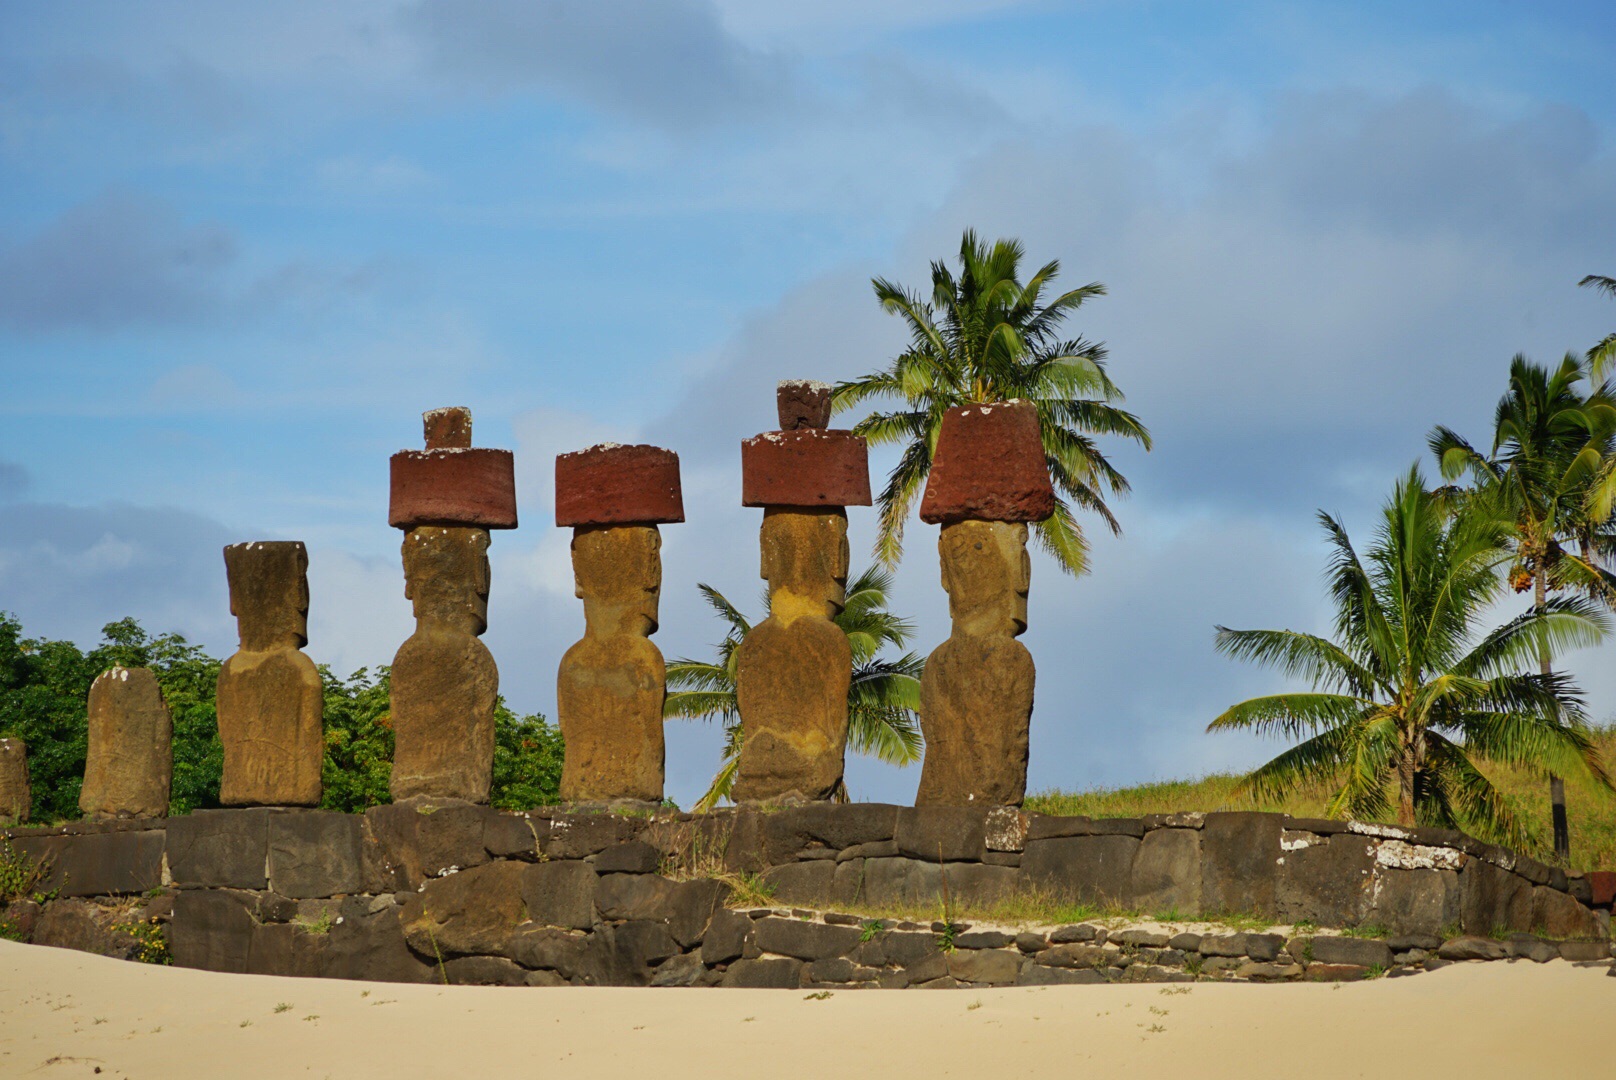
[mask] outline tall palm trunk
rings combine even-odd
[[[1569,862],[1570,852],[1569,831],[1563,778],[1551,772],[1549,777],[1554,851],[1557,859],[1563,863]],[[1545,614],[1547,589],[1546,572],[1540,565],[1534,574],[1534,607],[1540,619]],[[1546,644],[1540,651],[1540,671],[1545,677],[1552,673],[1552,660]]]
[[[1398,821],[1400,825],[1412,827],[1416,824],[1415,803],[1416,748],[1412,739],[1405,735],[1405,741],[1398,767],[1399,800]]]

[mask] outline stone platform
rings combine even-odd
[[[1580,878],[1455,832],[1239,813],[1096,820],[977,809],[854,804],[690,814],[504,813],[464,802],[419,798],[353,815],[311,810],[219,809],[161,821],[90,823],[4,830],[14,847],[47,865],[46,904],[16,902],[3,918],[38,943],[116,952],[129,941],[94,930],[110,897],[141,897],[122,925],[148,920],[162,926],[174,964],[210,970],[392,981],[538,985],[911,986],[1032,984],[1127,979],[1353,977],[1468,958],[1609,960],[1609,900]],[[1114,916],[1064,927],[994,927],[971,915],[1012,899],[1103,908]],[[1239,933],[1216,921],[1231,916],[1255,917],[1287,933]],[[761,886],[768,906],[732,907]]]

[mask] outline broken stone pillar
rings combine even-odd
[[[319,806],[322,794],[323,728],[323,688],[315,663],[300,650],[307,644],[308,562],[305,544],[295,541],[261,541],[230,545],[224,549],[232,615],[237,618],[240,647],[221,667],[217,693],[217,718],[224,759],[219,801],[226,806]]]
[[[87,762],[78,806],[86,817],[93,819],[127,818],[165,818],[168,813],[172,773],[172,720],[154,674],[147,668],[112,667],[96,678],[89,691]]]
[[[517,526],[513,455],[510,451],[472,447],[470,410],[453,408],[424,413],[426,451],[402,451],[391,458],[390,524],[405,530],[402,551],[407,597],[412,601],[417,628],[396,653],[392,669],[391,702],[396,744],[390,791],[396,801],[419,795],[487,803],[491,786],[498,674],[494,659],[479,638],[485,632],[490,576],[487,554],[490,529],[509,529]]]
[[[664,659],[648,637],[657,630],[661,569],[659,524],[684,521],[677,454],[660,447],[605,444],[556,458],[556,525],[575,529],[571,547],[577,594],[584,602],[586,634],[565,653],[558,672],[558,720],[566,747],[559,795],[567,802],[662,801],[665,757],[662,710],[666,692]]]
[[[832,620],[842,609],[849,562],[846,505],[870,505],[866,440],[843,430],[828,430],[831,387],[822,383],[794,381],[780,383],[778,400],[781,429],[743,441],[743,505],[763,507],[761,576],[769,582],[770,615],[748,634],[737,650],[737,699],[744,737],[734,792],[737,802],[828,799],[841,782],[848,722],[847,702],[852,670],[851,650],[843,632]]]
[[[21,738],[0,738],[0,826],[17,825],[27,820],[30,814],[31,796],[27,763],[26,745]]]
[[[1056,506],[1041,442],[1036,406],[1027,401],[955,407],[944,416],[920,513],[923,522],[942,524],[939,546],[943,586],[950,598],[951,634],[928,658],[921,682],[921,723],[926,746],[916,805],[1019,805],[1025,797],[1030,719],[1033,707],[1035,671],[1031,653],[1016,638],[1026,631],[1030,562],[1026,548],[1028,522],[1045,520]]]

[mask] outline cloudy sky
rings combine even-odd
[[[31,633],[94,644],[104,623],[129,615],[227,654],[235,645],[219,548],[240,539],[301,538],[311,547],[311,656],[344,671],[385,662],[412,628],[385,499],[388,454],[419,445],[421,410],[458,403],[475,410],[477,443],[516,450],[523,528],[494,536],[489,641],[513,708],[553,714],[555,664],[583,623],[549,489],[553,454],[604,440],[657,442],[681,453],[688,524],[666,528],[662,651],[699,656],[720,636],[694,584],[754,600],[758,512],[739,507],[739,440],[774,426],[772,386],[780,377],[847,378],[885,364],[904,337],[870,297],[872,275],[918,284],[967,228],[1023,239],[1034,262],[1060,258],[1066,282],[1104,281],[1111,293],[1083,310],[1076,329],[1110,344],[1113,375],[1158,441],[1154,453],[1112,447],[1136,492],[1116,508],[1126,535],[1095,538],[1094,574],[1075,581],[1036,561],[1028,643],[1040,665],[1031,786],[1114,785],[1254,764],[1274,747],[1202,731],[1224,705],[1278,685],[1213,653],[1213,624],[1326,629],[1316,509],[1339,512],[1365,544],[1377,505],[1438,422],[1482,437],[1514,352],[1551,362],[1616,327],[1616,304],[1574,285],[1586,273],[1616,274],[1616,98],[1610,92],[1616,25],[1600,3],[1296,3],[648,0],[421,0],[0,3],[0,601]],[[931,526],[914,525],[896,597],[928,651],[948,633]],[[716,764],[716,732],[683,723],[669,731],[669,794],[688,804]],[[1616,713],[1615,645],[1570,658],[1601,718]],[[907,801],[919,775],[855,760],[848,773],[856,796]],[[873,536],[870,510],[852,510],[856,566]]]

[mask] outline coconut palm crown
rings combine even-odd
[[[1267,665],[1311,683],[1314,690],[1255,698],[1232,706],[1210,724],[1208,731],[1244,729],[1301,741],[1246,777],[1241,790],[1260,799],[1278,799],[1304,786],[1328,783],[1335,789],[1327,808],[1336,816],[1459,827],[1518,846],[1531,846],[1531,833],[1476,762],[1508,763],[1543,775],[1552,770],[1609,788],[1611,783],[1585,723],[1580,691],[1565,673],[1527,671],[1543,650],[1595,644],[1608,630],[1602,610],[1584,597],[1556,598],[1486,633],[1479,625],[1505,586],[1499,569],[1508,561],[1507,524],[1472,500],[1458,502],[1428,489],[1417,467],[1396,485],[1366,559],[1360,558],[1339,520],[1321,512],[1319,519],[1333,550],[1327,581],[1336,612],[1334,640],[1289,630],[1217,630],[1216,647],[1226,655]]]
[[[1611,374],[1616,374],[1616,332],[1607,335],[1589,350],[1587,360],[1592,376],[1596,380],[1600,380]],[[1616,278],[1599,275],[1587,275],[1579,283],[1579,287],[1590,287],[1616,299]]]
[[[1128,480],[1109,463],[1094,437],[1113,434],[1151,447],[1150,434],[1136,416],[1116,406],[1124,397],[1105,371],[1106,350],[1102,343],[1061,337],[1063,321],[1089,299],[1106,293],[1103,284],[1091,283],[1044,300],[1060,270],[1058,260],[1047,263],[1023,284],[1018,277],[1024,247],[1017,241],[1001,239],[988,246],[968,229],[960,242],[958,275],[943,261],[932,262],[930,299],[883,278],[873,279],[872,286],[883,308],[906,322],[911,342],[885,369],[838,385],[832,403],[839,412],[881,396],[902,399],[904,408],[867,415],[852,429],[876,445],[902,443],[903,453],[878,498],[879,531],[874,553],[883,565],[895,566],[901,556],[904,525],[929,473],[944,412],[959,405],[1026,398],[1037,405],[1046,460],[1059,498],[1054,516],[1034,526],[1034,536],[1073,575],[1087,572],[1088,546],[1073,507],[1095,513],[1114,534],[1121,529],[1106,500],[1128,492]]]
[[[919,685],[925,659],[907,652],[891,660],[882,655],[886,647],[902,648],[914,634],[913,625],[886,609],[893,574],[874,566],[859,574],[847,588],[844,609],[832,620],[847,636],[852,654],[853,672],[849,695],[849,749],[901,767],[921,760],[923,742],[918,723]],[[727,627],[714,661],[678,659],[667,664],[666,718],[721,720],[725,739],[721,767],[694,809],[703,813],[731,796],[743,740],[736,695],[736,651],[752,624],[725,596],[705,583],[697,587]]]

